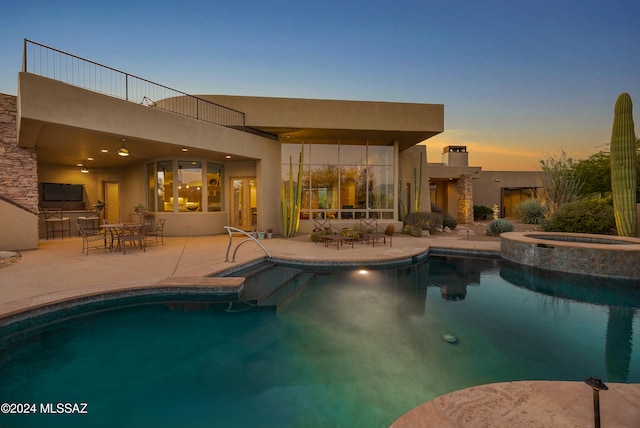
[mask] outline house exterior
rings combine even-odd
[[[497,204],[500,217],[507,218],[518,217],[517,208],[520,203],[531,198],[544,198],[543,171],[483,171],[481,166],[469,166],[468,161],[469,153],[466,146],[445,146],[441,154],[441,163],[427,163],[428,179],[431,202],[440,207],[462,223],[468,223],[473,221],[473,205],[483,205],[490,208]]]
[[[303,171],[303,198],[300,231],[311,231],[314,218],[331,218],[339,226],[353,226],[358,218],[377,218],[382,223],[399,223],[399,203],[405,195],[407,207],[416,194],[400,192],[399,183],[408,184],[416,161],[406,150],[425,147],[416,145],[444,130],[444,105],[430,104],[348,101],[209,95],[191,96],[36,43],[25,41],[23,71],[18,74],[18,96],[1,95],[0,125],[2,129],[0,163],[5,167],[0,174],[0,249],[15,250],[37,248],[39,239],[60,238],[60,233],[47,234],[42,211],[60,208],[72,224],[65,236],[76,234],[75,222],[102,201],[101,219],[132,221],[135,207],[143,207],[150,221],[166,217],[165,235],[197,235],[225,233],[224,226],[281,232],[281,184],[289,182],[289,162],[292,158],[295,181],[300,152],[304,150]],[[429,196],[426,186],[422,191],[421,206],[428,210]]]
[[[353,227],[359,218],[376,218],[381,225],[393,224],[400,230],[402,216],[418,207],[428,212],[433,201],[461,223],[473,222],[473,205],[500,205],[503,216],[510,217],[517,201],[541,186],[537,172],[486,172],[468,165],[466,146],[445,146],[440,163],[427,163],[425,141],[444,131],[444,105],[432,104],[210,95],[192,96],[25,39],[23,69],[18,75],[18,96],[0,94],[0,219],[0,250],[38,249],[39,240],[75,235],[77,222],[104,203],[98,221],[136,221],[136,209],[141,209],[147,223],[166,218],[165,236],[190,236],[225,233],[224,225],[247,230],[272,230],[275,235],[281,232],[281,203],[283,187],[287,190],[290,180],[296,181],[302,151],[302,203],[299,232],[312,232],[314,220],[328,218],[338,227]],[[58,208],[69,221],[68,232],[53,232],[45,226],[44,211]]]

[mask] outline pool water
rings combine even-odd
[[[292,301],[281,307],[259,307],[229,312],[226,304],[188,303],[155,303],[104,310],[47,325],[0,344],[0,403],[64,403],[87,403],[87,414],[46,414],[14,415],[0,414],[0,427],[49,427],[215,427],[385,427],[415,406],[448,392],[480,384],[514,380],[581,380],[594,375],[608,382],[640,383],[640,326],[638,321],[640,290],[632,282],[616,282],[615,288],[583,278],[558,281],[539,277],[496,260],[431,256],[426,262],[410,267],[362,272],[351,270],[319,271]],[[444,334],[456,337],[455,344],[442,339]]]

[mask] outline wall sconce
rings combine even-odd
[[[117,154],[124,157],[129,156],[129,150],[125,147],[124,142],[125,144],[125,139],[122,139],[122,145],[120,149],[118,150]]]

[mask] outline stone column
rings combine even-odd
[[[21,148],[17,146],[17,130],[16,125],[17,103],[17,97],[5,94],[0,94],[0,190],[0,195],[7,200],[31,212],[36,213],[38,209],[37,157],[34,149]]]
[[[472,174],[463,174],[458,180],[458,195],[457,218],[458,223],[465,224],[473,223],[473,191]]]

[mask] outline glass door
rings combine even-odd
[[[256,230],[257,224],[256,187],[256,181],[255,177],[239,177],[237,178],[231,178],[230,182],[231,206],[230,221],[232,226],[247,231],[251,231]]]

